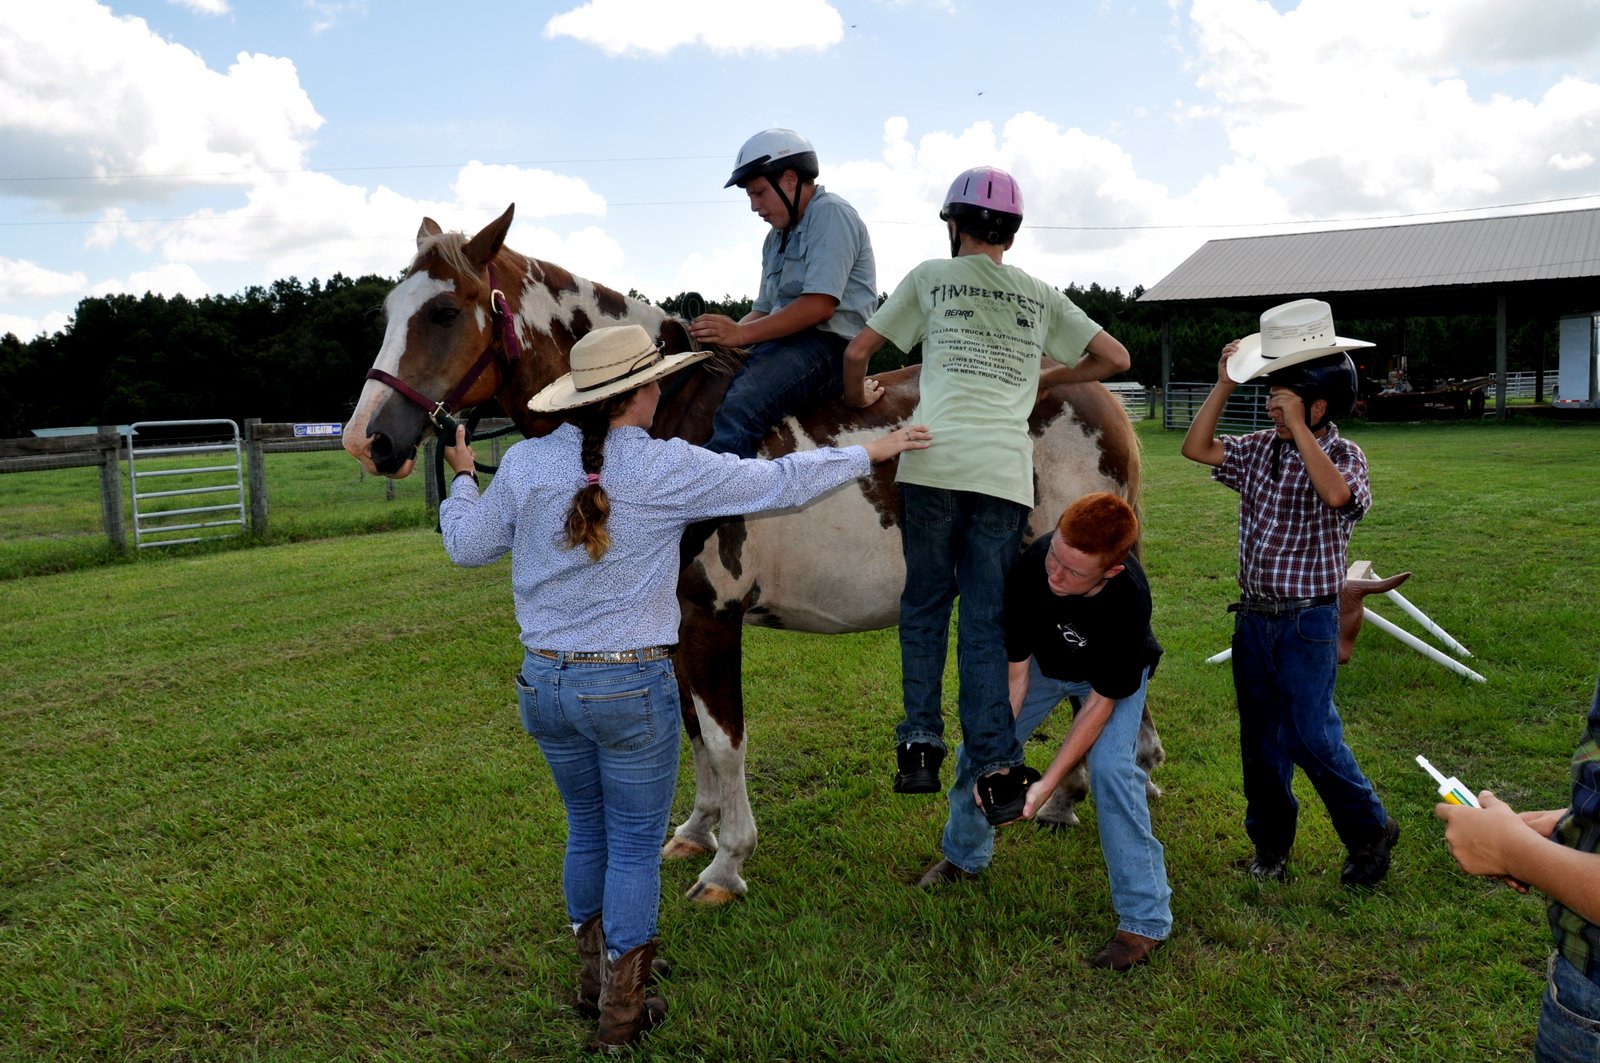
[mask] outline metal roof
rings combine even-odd
[[[1391,226],[1225,239],[1209,241],[1139,298],[1141,302],[1257,300],[1263,297],[1325,295],[1342,292],[1376,293],[1565,281],[1600,278],[1600,209],[1579,210]]]

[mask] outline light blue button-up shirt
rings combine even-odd
[[[600,481],[611,501],[610,549],[595,563],[582,547],[568,547],[563,540],[565,519],[576,491],[584,484],[580,429],[567,423],[545,437],[518,442],[505,453],[498,471],[482,495],[470,479],[457,480],[439,510],[443,544],[452,562],[469,568],[492,563],[510,551],[516,616],[526,648],[577,651],[625,650],[677,643],[680,615],[676,594],[680,540],[685,527],[696,520],[799,506],[870,471],[870,460],[861,446],[803,451],[773,461],[747,460],[711,452],[681,440],[657,440],[633,425],[613,428],[606,441]]]

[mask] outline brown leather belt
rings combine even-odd
[[[1281,600],[1247,598],[1230,604],[1227,608],[1228,612],[1248,613],[1264,615],[1282,615],[1296,613],[1318,607],[1335,604],[1338,600],[1338,596],[1333,594],[1313,597]]]
[[[581,663],[622,663],[651,661],[669,657],[675,648],[671,646],[654,646],[635,650],[615,651],[564,651],[545,649],[535,649],[531,651],[535,655],[551,660]]]

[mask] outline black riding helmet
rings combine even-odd
[[[1348,354],[1342,352],[1288,366],[1257,378],[1270,387],[1283,387],[1297,394],[1305,404],[1307,425],[1315,432],[1329,421],[1345,417],[1353,410],[1357,396],[1358,380],[1356,368]],[[1311,405],[1319,397],[1327,404],[1323,419],[1312,424]]]

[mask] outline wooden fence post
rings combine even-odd
[[[261,422],[259,418],[247,418],[244,423],[245,441],[248,469],[250,520],[252,534],[260,538],[267,534],[269,515],[269,505],[264,455],[259,428]]]
[[[122,438],[115,426],[98,426],[97,438],[100,460],[100,485],[102,520],[104,530],[113,549],[119,552],[126,551],[126,533],[122,486],[120,475],[120,449]]]

